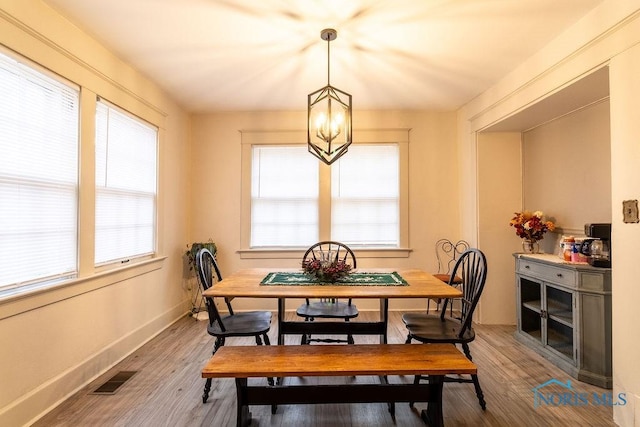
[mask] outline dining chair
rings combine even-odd
[[[451,274],[452,269],[460,256],[463,253],[471,247],[468,242],[464,240],[459,240],[455,243],[448,239],[439,239],[435,245],[435,249],[438,269],[434,276],[444,282],[452,286],[457,287],[461,282],[461,278]],[[441,299],[435,299],[436,307],[436,311],[440,310]],[[427,299],[427,313],[430,313],[430,305],[431,299]],[[453,302],[450,305],[450,310],[453,311]]]
[[[225,344],[226,337],[255,337],[256,345],[270,345],[268,334],[271,323],[272,313],[268,311],[254,311],[238,313],[234,313],[230,299],[224,298],[229,315],[222,316],[218,310],[213,298],[204,297],[209,319],[207,327],[207,332],[216,339],[212,354],[215,354],[218,349]],[[216,259],[208,249],[204,248],[199,250],[196,256],[196,266],[199,282],[203,292],[210,288],[222,279]],[[206,403],[211,388],[212,378],[207,378],[201,400]],[[273,378],[267,378],[269,385],[273,385]]]
[[[403,313],[402,319],[408,331],[406,345],[414,340],[425,344],[438,343],[449,343],[460,345],[468,359],[472,360],[469,345],[475,338],[475,334],[472,324],[472,317],[485,285],[487,272],[487,264],[485,256],[480,250],[474,248],[464,252],[456,262],[452,272],[452,277],[457,276],[461,279],[460,287],[463,293],[463,297],[459,299],[461,303],[461,312],[459,317],[447,316],[447,306],[451,299],[444,299],[439,315],[433,315],[426,313]],[[445,382],[458,382],[473,383],[481,409],[486,410],[486,404],[477,374],[473,374],[470,379],[462,377],[445,377]],[[417,385],[420,380],[429,378],[422,376],[415,376],[414,381]]]
[[[357,308],[350,299],[344,302],[334,298],[325,298],[311,301],[308,297],[303,304],[299,306],[296,312],[297,316],[303,317],[305,321],[313,321],[317,318],[320,319],[341,319],[347,321],[358,316],[359,312]],[[321,241],[309,247],[303,256],[302,263],[303,264],[310,259],[328,262],[332,262],[343,261],[348,264],[354,269],[356,268],[356,258],[354,252],[346,245],[342,243],[334,241]],[[346,342],[350,344],[354,343],[353,336],[349,333],[346,340],[333,338],[312,338],[311,334],[303,334],[301,340],[301,344],[308,344],[311,342]]]

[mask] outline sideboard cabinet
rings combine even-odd
[[[605,388],[612,388],[611,333],[611,269],[591,267],[587,264],[566,263],[555,255],[543,254],[514,254],[517,297],[517,329],[515,335],[516,339],[532,348],[569,374],[579,380]]]

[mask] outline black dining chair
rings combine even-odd
[[[406,342],[408,344],[414,340],[425,344],[438,343],[460,344],[468,360],[472,360],[469,345],[475,338],[475,334],[472,324],[472,316],[480,298],[486,281],[487,269],[486,257],[479,249],[469,249],[462,254],[457,261],[452,271],[451,277],[459,276],[463,282],[459,285],[464,296],[459,299],[460,303],[460,316],[447,316],[447,306],[452,300],[445,299],[438,315],[433,315],[426,313],[404,313],[402,319],[408,331]],[[486,404],[477,374],[473,374],[470,379],[462,377],[445,377],[445,382],[460,382],[473,383],[481,409],[486,410]],[[416,376],[413,381],[417,384],[421,380],[429,378],[422,376]]]
[[[270,345],[268,334],[271,323],[272,313],[268,311],[257,311],[234,313],[230,299],[225,299],[226,306],[229,314],[224,316],[219,313],[213,298],[204,297],[209,319],[206,331],[215,338],[213,354],[223,345],[227,337],[255,337],[256,345]],[[222,279],[216,259],[208,249],[203,248],[196,254],[196,266],[199,282],[203,292],[210,288]],[[212,378],[207,378],[201,400],[206,403],[211,388]],[[269,385],[273,385],[273,378],[267,378]]]
[[[300,305],[296,311],[297,316],[303,317],[305,321],[314,321],[316,318],[321,319],[341,319],[347,321],[358,316],[359,312],[356,305],[352,304],[352,299],[342,302],[336,298],[324,298],[317,300],[311,300],[307,298],[304,304]],[[354,269],[356,268],[356,258],[354,252],[346,245],[342,243],[334,241],[321,241],[308,248],[303,257],[302,261],[303,265],[309,259],[332,262],[343,261]],[[301,344],[308,344],[311,342],[346,342],[350,344],[354,343],[353,336],[349,333],[346,340],[334,338],[312,338],[311,334],[303,334],[301,340]]]

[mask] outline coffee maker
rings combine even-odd
[[[588,244],[590,245],[590,252],[587,259],[591,266],[603,268],[611,268],[611,223],[595,223],[593,224],[585,224],[584,229],[585,235],[591,239],[586,239],[583,245]]]

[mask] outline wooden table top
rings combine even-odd
[[[231,377],[243,378],[277,376],[340,376],[363,375],[414,375],[475,374],[477,369],[474,363],[469,360],[452,344],[360,344],[351,346],[339,345],[247,346],[222,346],[214,355],[202,370],[202,378]]]
[[[287,298],[315,298],[324,297],[347,298],[457,298],[463,296],[459,289],[450,286],[426,272],[416,269],[397,270],[389,269],[361,269],[355,271],[372,272],[391,272],[396,271],[408,282],[408,286],[387,286],[381,285],[371,286],[361,285],[355,286],[333,285],[259,285],[263,278],[270,272],[300,272],[300,269],[280,269],[254,268],[242,270],[228,276],[208,290],[204,292],[204,296],[215,297]]]

